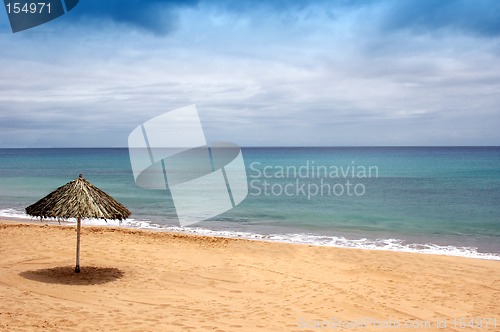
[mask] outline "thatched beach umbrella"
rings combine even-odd
[[[123,220],[127,218],[131,215],[130,211],[110,196],[84,179],[82,173],[78,178],[58,188],[42,199],[26,208],[26,214],[42,218],[56,218],[60,219],[77,218],[77,238],[76,261],[75,273],[80,273],[79,259],[80,255],[80,240],[81,218],[90,218],[116,220]]]

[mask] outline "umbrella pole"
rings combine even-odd
[[[77,241],[76,256],[76,260],[75,273],[80,273],[80,267],[79,263],[80,255],[80,236],[81,222],[81,218],[82,217],[78,216],[77,223]]]

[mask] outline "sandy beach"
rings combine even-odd
[[[274,243],[105,227],[82,227],[82,273],[74,275],[75,227],[0,220],[0,331],[319,331],[500,331],[500,262],[456,257]]]

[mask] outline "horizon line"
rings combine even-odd
[[[239,146],[242,148],[422,148],[426,147],[431,148],[449,148],[453,147],[457,148],[472,147],[500,147],[500,145],[321,145],[317,146],[311,145],[274,145],[264,146],[258,145],[260,146]],[[121,147],[91,147],[93,146],[85,147],[75,147],[68,146],[64,147],[0,147],[0,149],[129,149],[125,146]]]

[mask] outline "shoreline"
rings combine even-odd
[[[315,246],[352,249],[397,252],[456,257],[462,257],[485,260],[500,261],[500,253],[484,252],[480,252],[474,247],[463,247],[451,245],[428,243],[414,243],[392,237],[372,239],[367,238],[361,239],[351,239],[340,236],[331,236],[318,234],[304,233],[299,234],[291,233],[268,233],[270,234],[241,231],[214,230],[208,228],[196,227],[183,228],[179,226],[164,226],[146,221],[137,220],[123,221],[119,225],[117,221],[109,221],[105,223],[101,220],[84,221],[81,226],[112,227],[146,230],[158,232],[167,232],[183,234],[189,234],[201,236],[218,237],[233,239],[245,239],[255,241],[264,241],[277,243],[311,245]],[[58,221],[49,219],[42,220],[19,216],[5,217],[7,216],[0,216],[0,220],[9,220],[30,223],[35,223],[42,222],[50,224],[59,224]],[[72,225],[77,221],[60,221],[64,225]]]
[[[50,331],[66,330],[147,331],[182,330],[213,331],[317,331],[316,322],[327,321],[348,324],[370,320],[362,330],[381,331],[374,322],[395,322],[428,325],[418,331],[443,331],[436,324],[445,320],[449,323],[462,318],[495,319],[497,329],[500,325],[500,263],[495,261],[456,257],[371,250],[361,250],[204,236],[123,228],[92,226],[82,227],[81,274],[73,274],[76,236],[74,227],[0,220],[0,261],[0,329],[27,331],[44,327]],[[390,331],[408,331],[408,328],[391,328]],[[329,330],[357,330],[351,328]]]

